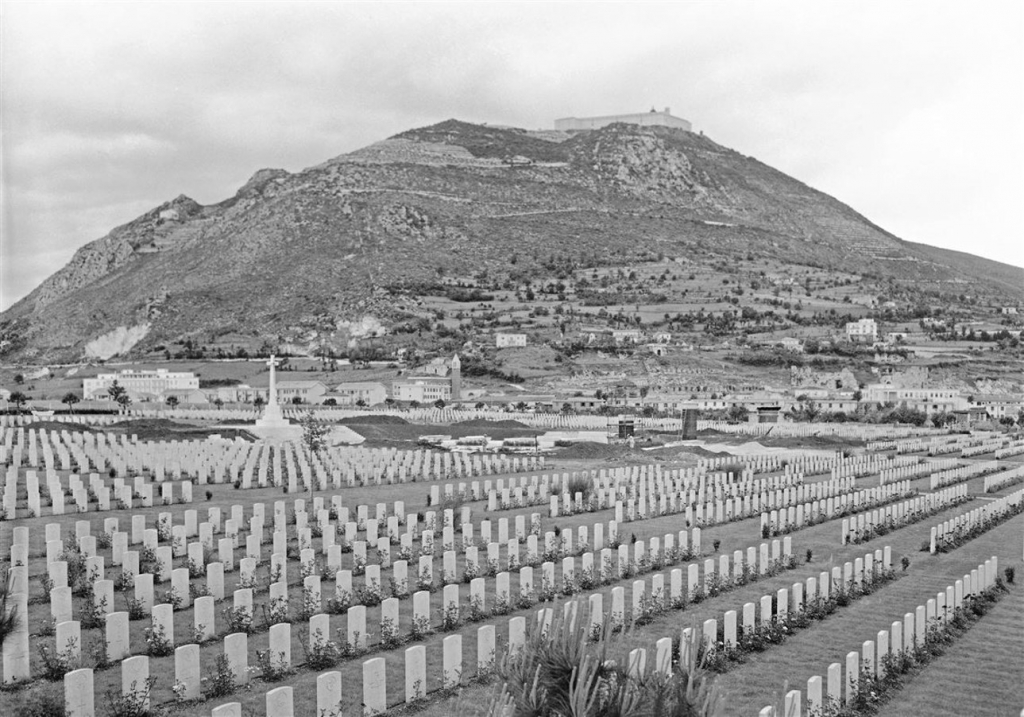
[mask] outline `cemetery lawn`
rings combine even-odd
[[[976,717],[993,717],[1015,714],[1024,702],[1024,640],[1022,636],[1021,617],[1024,613],[1024,588],[1017,577],[1017,585],[977,625],[895,694],[893,699],[880,710],[879,717],[935,717],[939,715],[972,715]]]
[[[800,566],[766,580],[761,580],[676,612],[664,613],[652,623],[628,632],[617,648],[624,658],[631,648],[646,647],[650,661],[656,639],[679,634],[680,629],[691,626],[699,633],[704,619],[722,619],[726,610],[742,611],[744,602],[757,602],[760,597],[888,545],[892,547],[894,568],[899,572],[901,556],[909,557],[912,565],[900,578],[788,638],[785,643],[751,656],[717,678],[725,715],[755,715],[768,704],[781,705],[786,689],[805,689],[808,678],[818,674],[824,678],[831,662],[845,663],[845,656],[913,610],[992,556],[999,556],[999,573],[1011,565],[1022,575],[1020,537],[1024,529],[1024,515],[1017,516],[947,554],[933,556],[919,550],[934,525],[980,506],[985,499],[1014,491],[1014,487],[951,509],[860,545],[839,545],[839,521],[834,520],[792,533],[794,553]],[[960,707],[952,710],[953,701],[930,703],[951,705],[949,710],[925,712],[923,704],[914,712],[886,707],[882,714],[901,717],[905,714],[956,715],[1011,714],[1005,711],[978,712],[977,705],[988,705],[987,691],[1003,690],[1005,696],[993,696],[991,703],[1021,705],[1021,646],[1019,617],[1024,591],[1020,577],[995,610],[984,617],[941,658],[911,677],[897,695],[924,681],[923,690],[944,683],[948,692],[956,691]],[[431,702],[421,710],[425,717],[486,714],[491,698],[501,686],[496,682],[467,686],[456,696]],[[759,543],[755,521],[749,520],[709,527],[702,531],[705,557],[710,556],[712,540],[722,539],[721,553]],[[634,529],[640,537],[656,534],[672,516],[619,526],[625,543]],[[983,478],[968,481],[970,495],[981,495]],[[811,564],[804,563],[806,548],[814,550]],[[878,484],[876,479],[858,482],[858,488]],[[914,480],[914,486],[927,491],[926,480]],[[934,676],[933,669],[944,669],[942,676]],[[1001,680],[1001,687],[992,686],[993,679]],[[993,676],[1011,673],[1007,680]],[[608,592],[607,588],[589,592]]]

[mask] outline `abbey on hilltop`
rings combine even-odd
[[[625,123],[646,126],[662,126],[682,129],[686,131],[692,131],[692,126],[689,121],[671,115],[670,108],[666,107],[661,113],[652,108],[649,112],[640,113],[580,118],[574,117],[555,119],[555,129],[563,131],[580,130],[592,130],[601,128],[614,123]]]

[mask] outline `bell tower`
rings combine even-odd
[[[461,400],[461,363],[458,354],[454,354],[450,364],[451,368],[450,376],[451,380],[451,401],[453,402]]]

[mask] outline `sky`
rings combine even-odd
[[[1016,0],[934,1],[892,0],[546,3],[232,2],[59,2],[0,0],[0,309],[6,309],[66,263],[78,248],[181,193],[207,205],[228,198],[260,168],[302,169],[405,130],[449,119],[549,129],[557,117],[614,114],[669,107],[711,138],[825,191],[902,239],[965,251],[1024,267],[1024,4]]]

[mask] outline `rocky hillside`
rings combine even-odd
[[[958,294],[965,289],[1017,301],[1024,293],[1021,269],[899,240],[836,200],[704,136],[673,129],[615,125],[596,131],[571,134],[479,126],[451,120],[405,133],[297,173],[261,169],[231,199],[207,207],[181,195],[80,249],[69,263],[0,317],[0,356],[5,360],[76,360],[90,354],[141,351],[185,337],[288,336],[307,341],[339,332],[369,312],[386,324],[399,313],[405,290],[444,274],[529,277],[554,255],[567,266],[594,266],[657,255],[713,257],[735,251],[874,275],[903,284]]]

